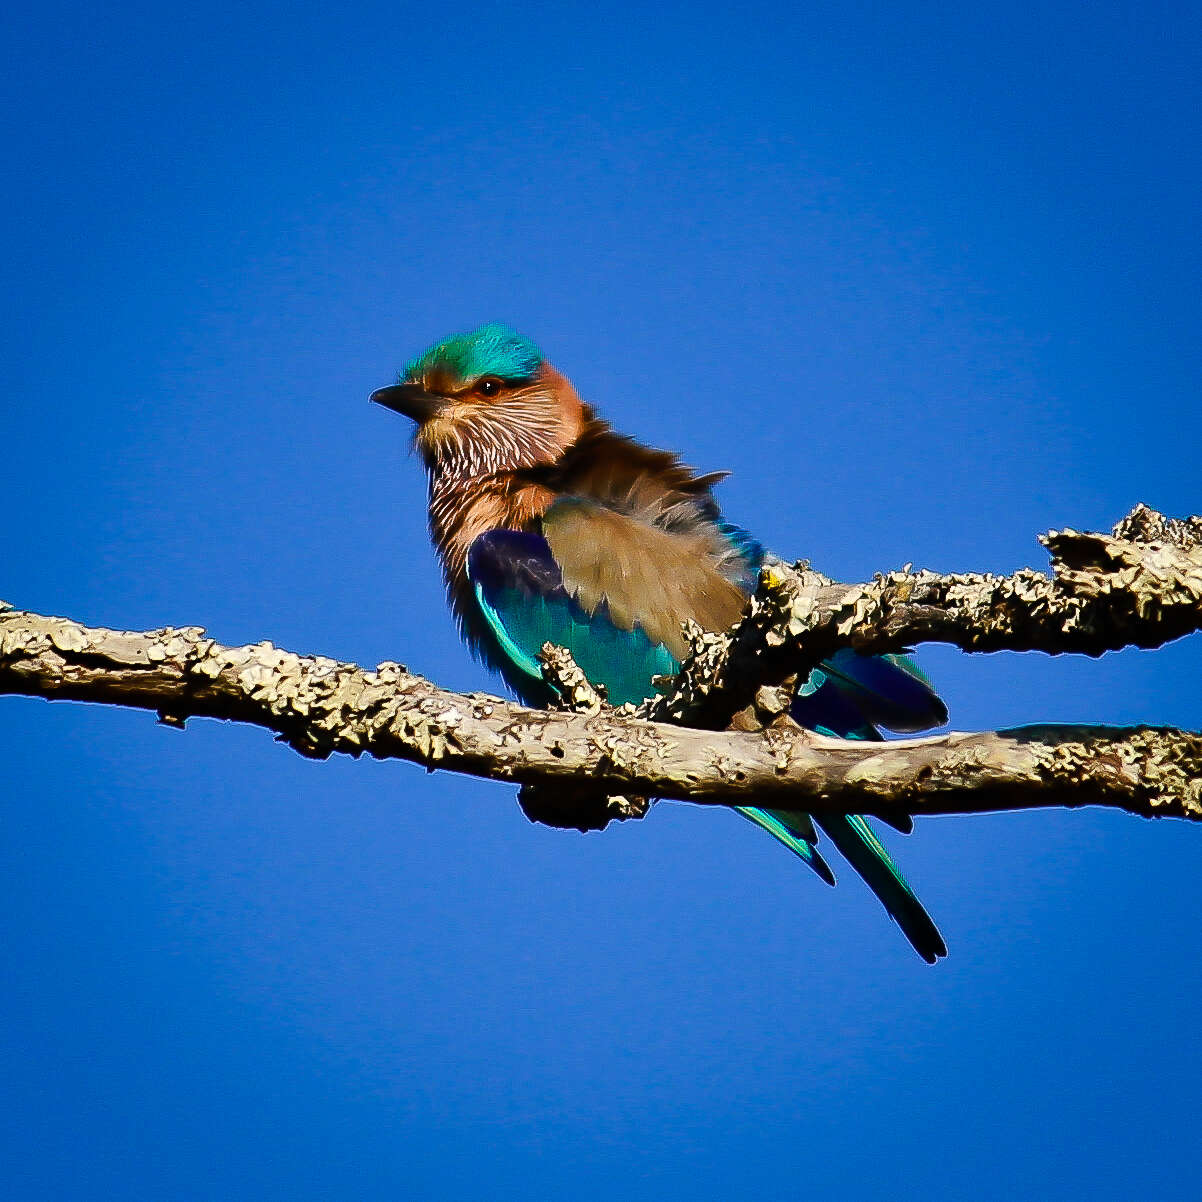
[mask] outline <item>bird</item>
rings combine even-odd
[[[589,405],[535,343],[501,322],[439,340],[405,366],[395,383],[372,392],[370,400],[414,421],[414,442],[428,473],[428,529],[443,572],[451,611],[468,646],[527,705],[543,708],[555,700],[542,675],[538,654],[547,642],[567,648],[587,677],[615,706],[653,696],[656,678],[675,675],[688,650],[684,624],[690,619],[706,631],[723,632],[740,619],[768,553],[752,535],[725,519],[713,491],[726,472],[698,473],[673,452],[652,448],[618,432]],[[907,655],[864,656],[842,649],[812,672],[793,697],[790,714],[799,725],[837,738],[881,740],[880,728],[909,733],[941,725],[948,712],[927,678]],[[921,957],[931,964],[948,953],[943,937],[867,819],[858,815],[809,814],[744,805],[734,808],[791,850],[831,886],[836,878],[818,848],[818,827],[865,882]]]

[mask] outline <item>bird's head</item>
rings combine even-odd
[[[569,382],[545,360],[536,345],[503,324],[493,323],[440,341],[407,365],[398,383],[375,391],[370,399],[417,422],[416,443],[432,473],[450,472],[458,476],[475,476],[554,462],[579,434],[584,420],[583,405]]]

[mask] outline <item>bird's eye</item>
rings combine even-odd
[[[502,387],[502,383],[497,377],[485,377],[477,382],[476,389],[480,394],[486,397],[493,397],[499,394]]]

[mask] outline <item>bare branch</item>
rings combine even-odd
[[[1202,517],[1173,521],[1141,504],[1108,535],[1064,530],[1040,538],[1052,555],[1051,577],[1027,568],[1008,576],[973,573],[944,575],[907,569],[879,576],[869,584],[839,584],[801,564],[768,563],[744,621],[727,636],[693,632],[693,653],[670,691],[641,710],[649,718],[719,729],[754,702],[758,690],[809,670],[843,646],[869,655],[900,651],[924,642],[946,642],[967,651],[1031,651],[1096,655],[1130,646],[1152,648],[1202,628]]]
[[[322,657],[302,657],[267,644],[224,648],[195,627],[133,633],[86,627],[71,621],[8,609],[0,613],[0,693],[102,702],[152,710],[176,726],[195,715],[244,721],[270,729],[303,754],[322,758],[336,752],[391,757],[494,779],[544,786],[576,786],[585,778],[598,791],[614,795],[653,796],[713,804],[742,804],[752,795],[759,805],[882,815],[977,812],[1035,806],[1110,805],[1135,813],[1202,819],[1202,735],[1153,728],[1047,727],[987,734],[959,734],[878,744],[850,743],[776,725],[760,733],[736,731],[721,734],[650,722],[605,710],[594,714],[531,710],[486,696],[452,694],[390,662],[371,671]]]

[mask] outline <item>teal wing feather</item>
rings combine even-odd
[[[641,701],[651,694],[653,676],[675,674],[680,664],[662,644],[654,643],[640,627],[622,629],[611,620],[606,605],[589,612],[565,589],[561,573],[545,539],[534,533],[497,529],[477,537],[468,553],[468,574],[483,623],[478,639],[487,658],[523,700],[542,705],[549,699],[536,656],[546,642],[565,647],[592,682],[603,686],[612,705]]]
[[[675,675],[681,665],[662,643],[653,643],[641,628],[623,629],[614,623],[604,602],[590,613],[565,588],[561,572],[545,539],[525,531],[491,531],[476,538],[468,554],[468,572],[484,627],[476,638],[485,656],[523,700],[538,706],[551,700],[541,676],[537,655],[546,641],[567,648],[592,683],[603,685],[612,704],[637,703],[653,694],[653,677]],[[835,884],[832,872],[814,846],[816,834],[806,816],[779,815],[753,807],[736,807],[740,813],[780,841],[830,884]]]

